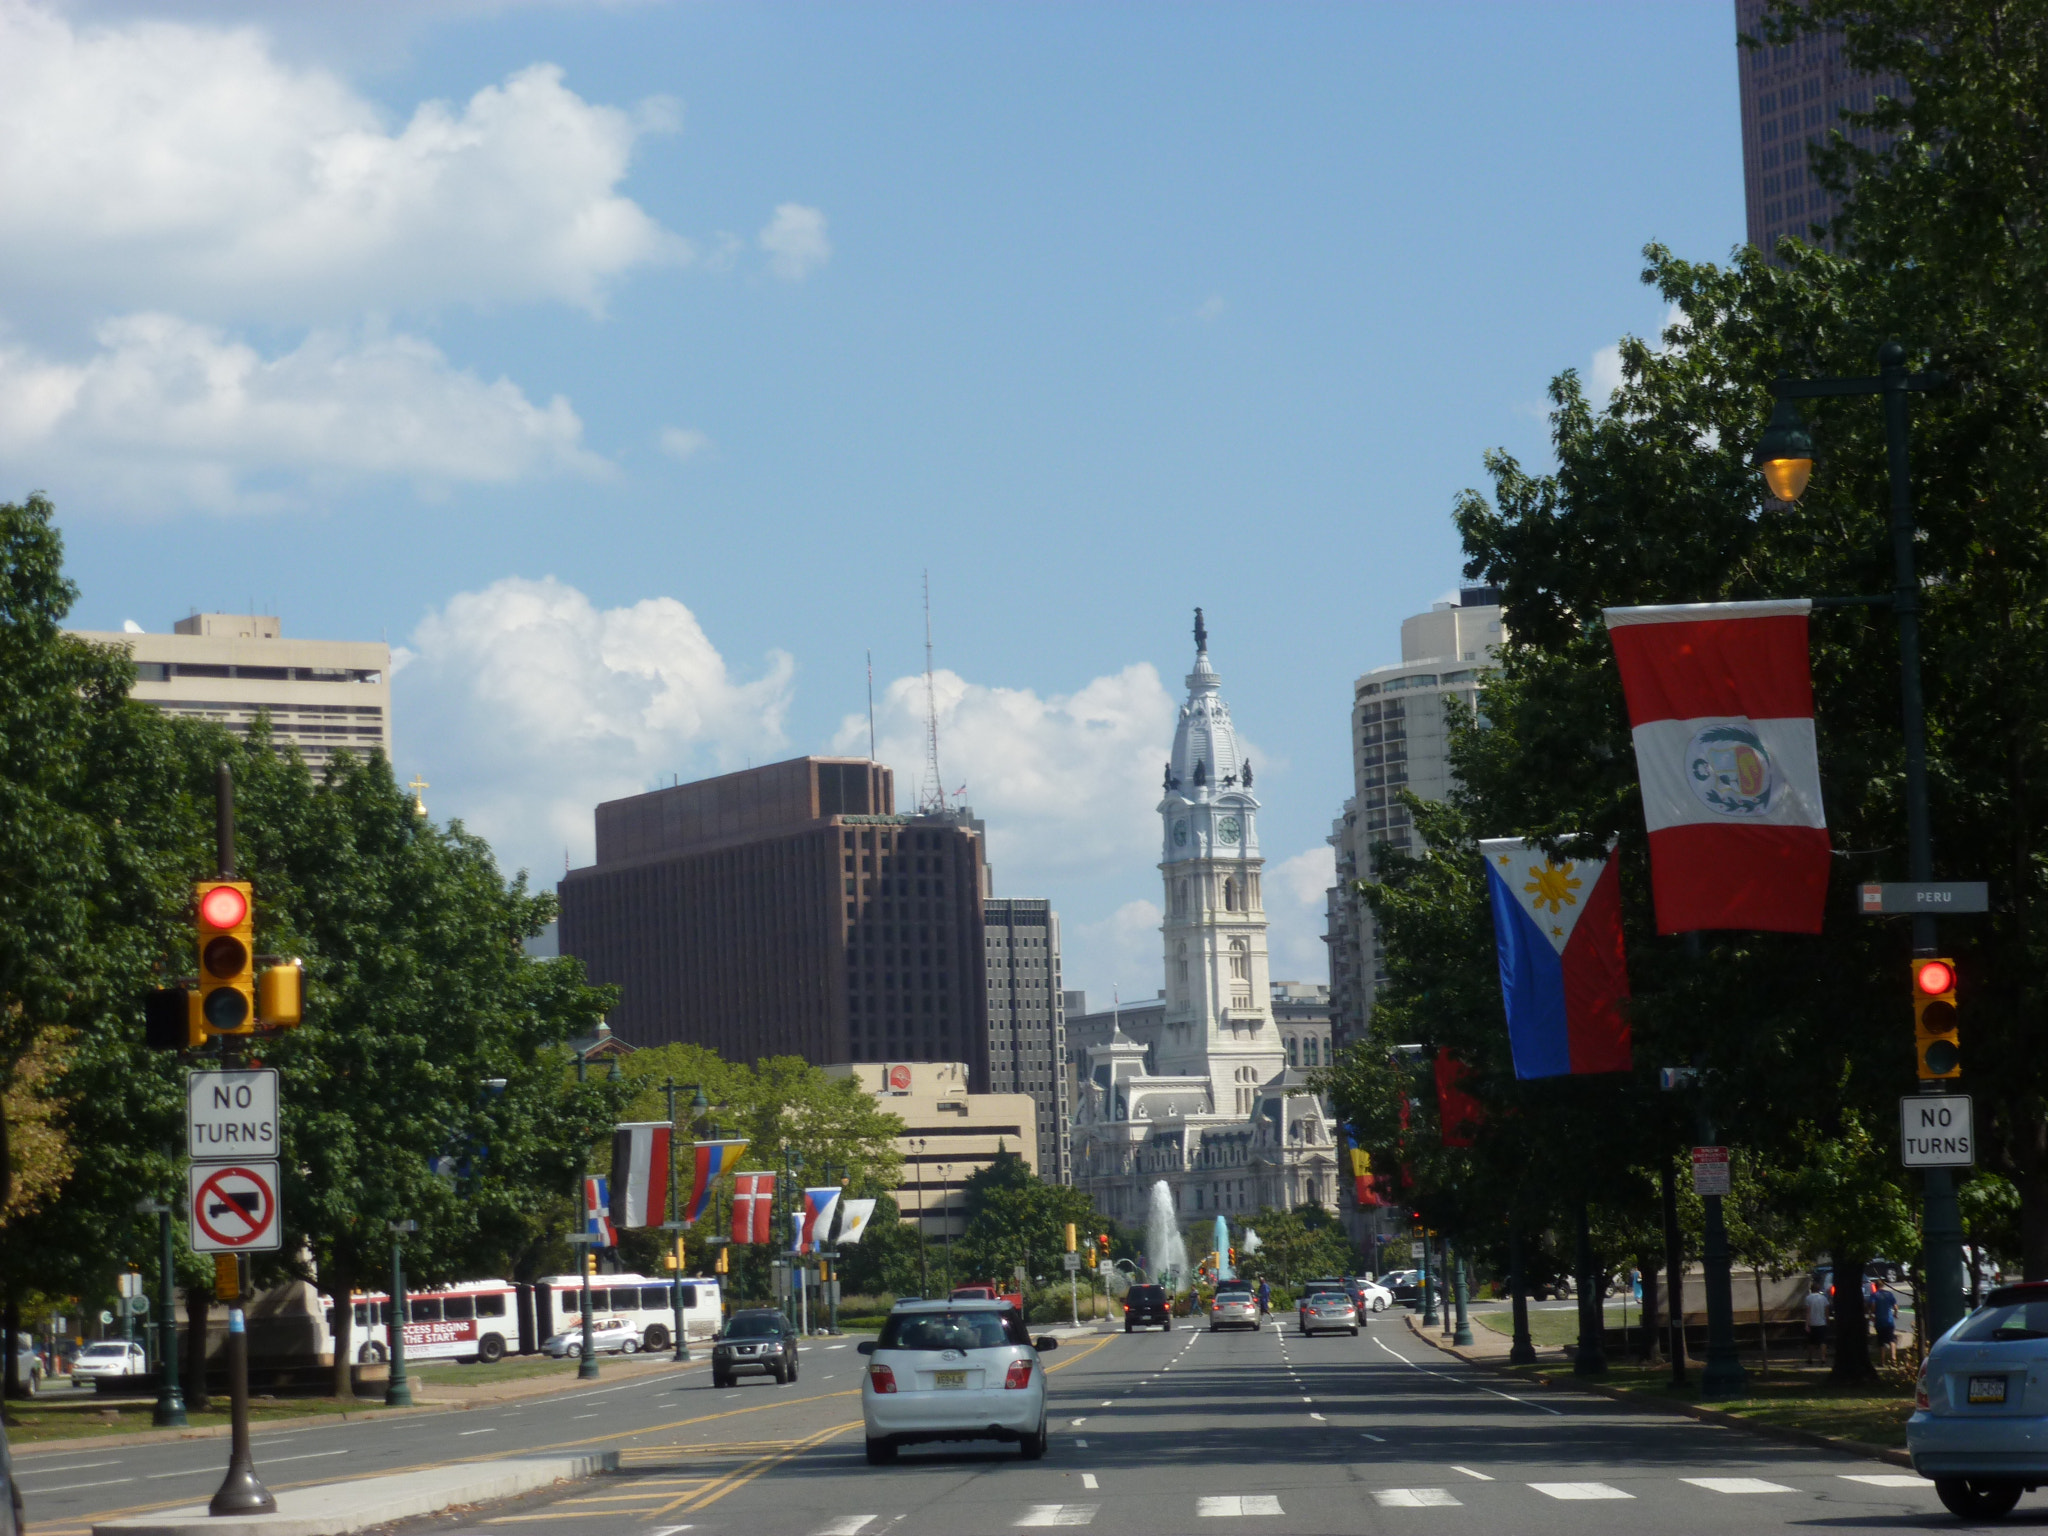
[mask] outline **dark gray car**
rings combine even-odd
[[[742,1373],[764,1373],[785,1384],[796,1380],[798,1373],[798,1337],[784,1314],[772,1308],[737,1310],[725,1323],[713,1345],[712,1378],[714,1387],[728,1387]]]

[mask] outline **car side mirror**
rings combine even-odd
[[[1034,1342],[1034,1348],[1041,1353],[1050,1352],[1057,1349],[1059,1340],[1050,1336],[1037,1338]]]
[[[864,1356],[870,1355],[875,1351],[877,1342],[873,1340],[867,1340],[858,1343],[856,1352]]]

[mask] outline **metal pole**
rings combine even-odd
[[[1920,600],[1915,564],[1916,533],[1909,474],[1909,378],[1903,346],[1888,340],[1879,353],[1890,491],[1890,529],[1895,569],[1893,604],[1899,637],[1909,876],[1915,884],[1932,881],[1931,833],[1919,629]],[[1937,1338],[1962,1317],[1965,1309],[1962,1288],[1962,1226],[1952,1172],[1940,1167],[1923,1173],[1923,1242],[1929,1338]],[[1937,953],[1936,923],[1932,912],[1916,912],[1912,919],[1913,956],[1930,957]],[[1944,1086],[1938,1079],[1920,1082],[1921,1093],[1939,1093]]]
[[[1574,1361],[1574,1375],[1604,1376],[1608,1370],[1604,1349],[1604,1308],[1599,1277],[1595,1275],[1587,1201],[1583,1197],[1578,1201],[1575,1259],[1577,1278],[1579,1324],[1578,1347]]]
[[[404,1352],[404,1328],[409,1319],[402,1262],[402,1234],[394,1229],[392,1244],[392,1272],[390,1296],[386,1309],[389,1367],[385,1402],[387,1406],[412,1406],[413,1402]]]
[[[1702,1259],[1708,1318],[1707,1354],[1701,1371],[1700,1392],[1702,1401],[1723,1400],[1745,1394],[1748,1375],[1739,1358],[1733,1324],[1731,1260],[1723,1214],[1723,1196],[1708,1195],[1701,1197],[1704,1211]],[[1699,1128],[1704,1144],[1714,1144],[1715,1130],[1702,1104]]]
[[[1453,1274],[1455,1287],[1456,1329],[1453,1342],[1460,1346],[1470,1346],[1475,1342],[1468,1314],[1468,1296],[1469,1284],[1466,1258],[1461,1250],[1456,1256]]]
[[[929,1299],[929,1291],[925,1223],[925,1201],[923,1189],[923,1151],[927,1143],[923,1138],[911,1143],[919,1150],[916,1165],[918,1200],[918,1229],[920,1276],[920,1299]]]
[[[1526,1280],[1523,1258],[1523,1243],[1521,1231],[1518,1224],[1510,1232],[1510,1255],[1513,1334],[1509,1359],[1511,1364],[1535,1364],[1536,1355],[1529,1329]]]
[[[1430,1241],[1426,1222],[1422,1228],[1418,1282],[1421,1304],[1423,1311],[1422,1324],[1425,1328],[1435,1326],[1439,1323],[1434,1292],[1431,1284],[1430,1261]]]
[[[1450,1242],[1447,1233],[1442,1239],[1438,1249],[1443,1337],[1451,1338],[1455,1330],[1453,1299],[1455,1276]]]
[[[277,1503],[256,1472],[250,1443],[247,1334],[243,1304],[248,1292],[248,1256],[236,1254],[237,1294],[229,1310],[227,1357],[231,1404],[231,1457],[227,1474],[209,1504],[209,1515],[218,1516],[273,1513]]]
[[[151,1201],[159,1215],[161,1255],[160,1282],[161,1310],[158,1329],[159,1345],[159,1390],[152,1423],[158,1427],[187,1427],[187,1418],[178,1380],[177,1338],[175,1313],[176,1279],[171,1204]]]
[[[1671,1154],[1667,1153],[1660,1168],[1659,1178],[1665,1246],[1665,1271],[1667,1278],[1667,1323],[1672,1386],[1686,1386],[1688,1379],[1684,1313],[1684,1268],[1683,1241],[1677,1214],[1675,1175]]]

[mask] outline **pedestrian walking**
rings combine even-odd
[[[1886,1282],[1879,1281],[1872,1299],[1873,1321],[1881,1359],[1887,1362],[1895,1360],[1897,1355],[1897,1319],[1899,1307],[1899,1297]]]
[[[1826,1364],[1827,1328],[1830,1308],[1829,1299],[1818,1277],[1810,1279],[1810,1290],[1805,1302],[1807,1329],[1807,1362]]]
[[[1262,1278],[1258,1288],[1257,1298],[1260,1317],[1263,1319],[1269,1315],[1270,1309],[1271,1290],[1268,1282]]]

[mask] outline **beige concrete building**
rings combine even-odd
[[[968,1178],[992,1162],[1000,1150],[1016,1153],[1036,1172],[1040,1171],[1036,1124],[1039,1105],[1030,1093],[969,1093],[969,1069],[965,1063],[901,1062],[834,1065],[824,1068],[830,1076],[854,1076],[878,1101],[879,1107],[903,1120],[906,1130],[895,1144],[903,1159],[902,1186],[893,1193],[905,1220],[918,1221],[929,1240],[962,1236],[966,1222],[963,1188]]]
[[[134,658],[138,677],[131,696],[169,713],[213,720],[244,736],[260,712],[268,710],[273,735],[294,742],[317,773],[342,748],[365,756],[373,749],[392,754],[390,650],[384,642],[285,640],[277,616],[202,613],[177,621],[172,633],[76,631],[82,639],[125,646]]]

